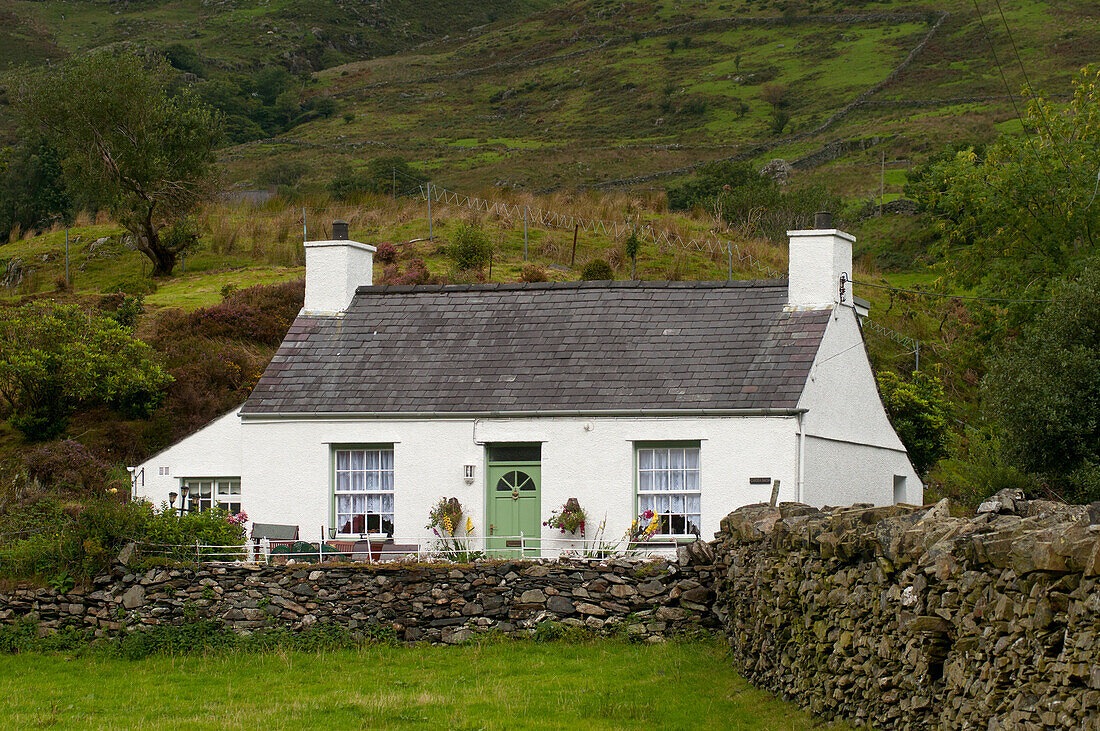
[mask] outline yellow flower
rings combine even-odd
[[[446,533],[451,534],[453,533],[453,527],[452,522],[450,516],[445,514],[443,518],[444,529]]]
[[[473,531],[473,525],[471,517],[467,517],[466,524],[466,533],[468,534]]]

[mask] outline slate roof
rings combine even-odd
[[[786,280],[720,282],[617,282],[361,287],[343,317],[299,317],[242,409],[242,414],[319,414],[457,413],[735,409],[790,409],[796,406],[829,318],[829,311],[784,312]]]

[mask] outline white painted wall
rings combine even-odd
[[[813,505],[870,502],[883,505],[893,503],[893,475],[906,477],[906,502],[923,503],[923,487],[908,458],[903,445],[890,423],[879,395],[855,313],[851,307],[835,307],[798,406],[808,409],[802,420],[806,437],[803,501]]]
[[[182,478],[242,477],[242,496],[249,495],[250,488],[242,472],[241,448],[242,444],[240,407],[216,419],[198,431],[157,454],[133,469],[133,497],[147,499],[155,505],[167,502],[169,492],[179,492]],[[181,506],[177,498],[176,507]]]
[[[699,440],[702,490],[702,534],[707,539],[717,530],[720,519],[740,505],[769,500],[771,485],[749,485],[749,477],[781,479],[783,501],[796,498],[796,419],[792,417],[560,418],[517,419],[331,420],[245,420],[243,430],[242,502],[251,519],[259,522],[298,524],[304,537],[314,538],[332,523],[331,502],[332,446],[337,444],[394,443],[396,535],[402,539],[428,540],[431,532],[425,528],[430,508],[442,497],[457,497],[476,524],[475,534],[483,536],[486,525],[485,482],[486,442],[542,441],[542,518],[575,496],[590,516],[589,537],[606,515],[608,536],[621,537],[635,516],[633,441]],[[464,464],[476,464],[475,484],[467,486],[462,477]],[[543,538],[560,538],[559,532],[543,528]]]

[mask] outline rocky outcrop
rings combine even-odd
[[[1097,728],[1100,724],[1100,526],[1085,507],[1024,500],[1022,495],[1004,491],[982,505],[976,518],[952,517],[945,501],[930,508],[899,506],[818,510],[801,504],[744,507],[725,518],[716,543],[717,613],[723,621],[738,669],[756,685],[792,699],[817,714],[885,728]]]
[[[489,562],[470,565],[360,565],[264,566],[208,565],[201,567],[158,567],[134,573],[120,560],[112,574],[97,578],[92,587],[61,592],[44,588],[19,588],[0,594],[0,623],[33,618],[44,633],[72,624],[93,628],[100,634],[205,618],[223,621],[229,628],[242,634],[277,625],[300,631],[319,622],[335,623],[359,633],[380,625],[396,631],[398,637],[410,642],[459,643],[485,631],[528,636],[541,621],[549,620],[603,634],[624,634],[640,641],[659,642],[671,636],[718,627],[713,611],[713,576],[710,565],[679,565],[675,562],[614,559],[598,562]],[[710,547],[695,548],[688,562],[704,560]]]

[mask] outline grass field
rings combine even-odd
[[[651,647],[607,640],[579,644],[506,642],[448,648],[383,646],[331,653],[281,653],[152,658],[137,661],[35,654],[7,656],[0,665],[0,723],[6,727],[103,728],[436,728],[459,729],[575,728],[596,729],[800,729],[822,726],[807,714],[752,687],[735,673],[720,644],[705,642],[679,642]]]

